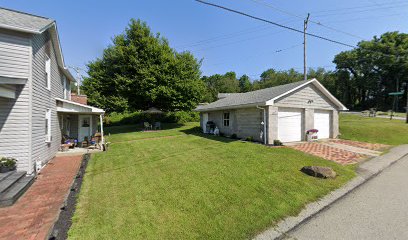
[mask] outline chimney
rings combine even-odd
[[[74,93],[71,93],[71,101],[85,105],[87,105],[87,96],[85,95],[78,95]]]

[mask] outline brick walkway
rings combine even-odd
[[[347,145],[354,147],[357,147],[372,150],[382,150],[387,148],[390,147],[389,145],[374,143],[359,142],[355,141],[339,139],[334,139],[330,141],[337,143]]]
[[[12,206],[4,208],[0,208],[0,239],[45,239],[49,231],[57,217],[63,203],[81,163],[82,156],[65,156],[55,158],[46,166],[33,184],[23,196]]]
[[[329,146],[316,142],[317,143],[312,143],[303,143],[296,145],[290,147],[300,151],[314,155],[329,160],[334,161],[341,164],[353,164],[361,161],[367,158],[368,156],[361,154]]]

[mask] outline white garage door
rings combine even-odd
[[[303,111],[302,109],[298,109],[280,108],[278,112],[278,139],[283,142],[290,142],[301,141],[302,139],[302,127]]]
[[[331,127],[330,120],[330,111],[315,110],[314,113],[314,128],[317,129],[318,129],[318,138],[321,139],[325,139],[330,137],[330,131]]]

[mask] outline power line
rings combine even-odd
[[[276,7],[266,2],[258,0],[251,0],[251,1],[262,5],[280,12],[290,16],[292,16],[303,20],[305,18],[301,16],[293,13]],[[309,22],[330,30],[344,34],[352,37],[357,38],[361,40],[364,40],[364,38],[360,37],[360,36],[337,29],[330,26],[325,25],[318,21],[316,21],[309,19]]]
[[[386,6],[386,5],[390,5],[395,6],[395,4],[402,3],[408,3],[405,1],[392,1],[394,2],[384,3],[378,3],[374,5],[357,6],[355,7],[340,8],[324,10],[316,11],[310,13],[316,13],[333,12],[345,11],[359,9],[369,8]]]
[[[194,0],[201,3],[207,5],[215,7],[231,12],[248,17],[257,20],[264,22],[283,28],[296,32],[303,34],[303,31],[278,23],[268,20],[258,17],[242,12],[235,10],[219,5],[207,2],[200,0]],[[355,46],[345,43],[335,40],[324,37],[311,33],[306,33],[306,35],[313,37],[330,42],[345,46],[352,48],[355,48]]]

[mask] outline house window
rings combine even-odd
[[[61,77],[63,78],[63,85],[64,95],[64,99],[70,100],[70,93],[69,82],[66,77],[66,76]]]
[[[46,88],[50,90],[51,88],[51,59],[49,58],[48,57],[45,63],[46,80],[46,84],[45,82]]]
[[[51,142],[51,110],[49,109],[48,108],[45,114],[45,141],[47,142]]]
[[[230,124],[230,114],[229,112],[225,112],[224,114],[223,112],[223,126],[229,126]]]

